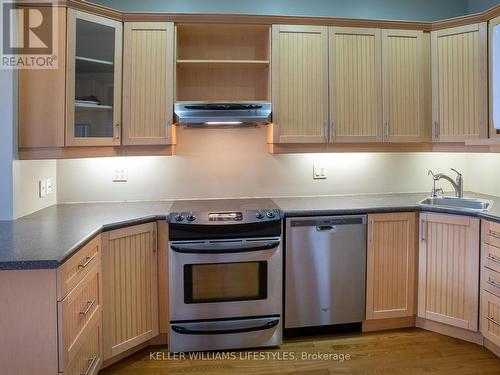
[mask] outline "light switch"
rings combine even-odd
[[[113,182],[126,182],[128,179],[128,170],[125,168],[123,167],[113,168],[113,173],[112,178]]]
[[[313,179],[327,179],[327,168],[321,165],[313,165]]]
[[[53,189],[52,184],[52,182],[50,178],[49,178],[47,179],[46,180],[46,193],[47,195],[51,194]]]
[[[46,181],[44,178],[43,180],[39,180],[39,197],[42,198],[46,196],[47,195],[46,186]]]

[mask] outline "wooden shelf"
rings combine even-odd
[[[112,106],[106,105],[98,105],[98,104],[75,102],[75,108],[79,110],[86,111],[94,111],[98,110],[99,111],[103,111],[112,110],[113,108]]]
[[[192,66],[226,65],[227,66],[250,67],[265,67],[269,66],[270,62],[269,60],[207,60],[179,59],[176,64],[184,64]]]

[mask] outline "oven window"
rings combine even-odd
[[[225,263],[184,265],[184,303],[196,303],[221,302],[267,299],[267,287],[268,281],[266,260],[256,262],[247,262]]]

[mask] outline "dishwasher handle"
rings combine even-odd
[[[315,227],[318,232],[335,232],[337,231],[337,227],[333,225],[319,225]]]

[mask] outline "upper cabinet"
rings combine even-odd
[[[425,40],[423,31],[391,30],[311,26],[292,26],[274,25],[273,30],[273,91],[273,143],[312,143],[423,142],[429,132],[425,130],[426,123],[424,94],[426,65]]]
[[[487,28],[486,23],[475,24],[431,32],[432,87],[433,115],[433,140],[437,142],[463,142],[468,139],[475,138],[488,138],[487,114]]]
[[[273,60],[273,137],[275,143],[320,143],[327,142],[329,138],[328,109],[328,40],[327,27],[319,26],[296,26],[274,25],[272,30]]]
[[[500,137],[500,16],[490,21],[490,27],[489,36],[490,46],[489,52],[490,60],[489,62],[490,72],[490,137]]]
[[[173,70],[174,58],[174,24],[169,22],[126,22],[124,28],[123,95],[123,144],[128,145],[168,144],[172,142],[173,99],[174,74]]]
[[[176,28],[176,101],[270,101],[270,41],[269,26],[263,25],[200,24],[178,24]]]
[[[331,27],[329,31],[330,93],[330,103],[331,139],[337,142],[368,142],[381,141],[382,137],[381,54],[381,29],[341,28]]]
[[[122,64],[122,26],[120,22],[70,9],[68,9],[67,34],[66,129],[66,146],[107,146],[120,145],[121,127],[121,100]]]
[[[425,99],[424,93],[425,75],[426,67],[428,72],[429,64],[425,62],[428,57],[429,40],[427,34],[427,54],[424,45],[424,35],[423,31],[405,30],[382,30],[382,66],[383,88],[383,141],[398,142],[417,142],[424,141],[428,132],[426,132]]]

